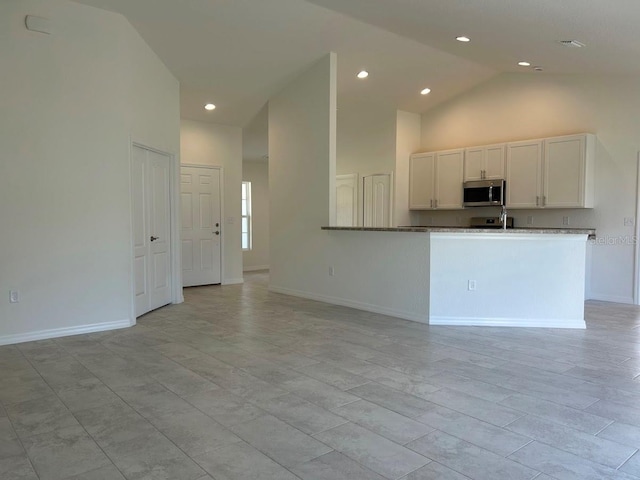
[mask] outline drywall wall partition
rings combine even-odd
[[[2,68],[2,88],[0,92],[0,216],[0,344],[127,326],[132,324],[132,269],[129,158],[131,139],[176,155],[179,151],[178,82],[122,16],[68,1],[10,0],[0,3],[0,64]],[[53,27],[52,35],[26,31],[23,20],[27,14],[49,18]],[[20,303],[9,303],[9,290],[20,291]]]
[[[243,270],[248,271],[269,269],[269,183],[268,179],[269,173],[269,166],[266,160],[258,161],[244,161],[243,164],[242,180],[251,182],[252,224],[252,246],[251,250],[243,251]]]
[[[324,267],[321,272],[319,265],[324,265],[324,241],[319,227],[331,224],[331,213],[335,217],[336,93],[336,55],[332,53],[320,60],[269,102],[269,147],[270,225],[270,287],[313,291],[325,280]]]
[[[330,197],[335,194],[335,54],[331,54],[321,60],[270,101],[269,108],[270,258],[270,273],[269,290],[425,322],[428,318],[429,254],[428,236],[410,233],[323,231],[320,227],[330,224],[335,207]]]
[[[511,74],[500,75],[422,115],[422,147],[425,151],[584,132],[594,133],[598,136],[596,171],[596,208],[587,210],[511,210],[517,225],[525,225],[527,216],[533,216],[534,226],[561,226],[563,216],[569,216],[571,226],[596,227],[598,239],[589,248],[591,264],[586,267],[589,274],[587,297],[595,299],[628,303],[633,303],[634,251],[633,238],[636,228],[624,225],[624,217],[635,217],[636,199],[637,157],[640,146],[638,127],[640,123],[640,76],[615,76]],[[469,215],[497,215],[495,208],[472,211],[440,212],[426,212],[421,215],[422,223],[455,224],[459,217],[463,223]]]
[[[395,181],[394,223],[396,226],[407,225],[411,225],[415,215],[409,211],[409,167],[411,154],[419,150],[421,146],[421,115],[403,111],[397,111],[396,134]]]
[[[216,166],[223,167],[224,182],[223,189],[223,207],[224,211],[223,228],[224,255],[223,264],[222,284],[234,284],[243,282],[242,270],[243,266],[241,243],[241,193],[242,171],[242,128],[182,119],[180,132],[181,138],[181,162],[185,164]]]

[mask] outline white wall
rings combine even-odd
[[[527,215],[533,215],[535,226],[561,226],[563,215],[570,215],[571,226],[596,227],[598,236],[604,239],[621,237],[626,238],[634,235],[634,227],[624,227],[623,218],[636,216],[636,192],[637,162],[640,140],[637,129],[640,122],[640,77],[591,76],[518,74],[503,74],[422,115],[422,150],[436,150],[582,132],[592,132],[598,135],[596,175],[596,208],[591,210],[513,210],[508,213],[515,217],[516,225],[524,225]],[[590,298],[629,303],[633,302],[634,246],[619,244],[591,246],[590,284]],[[418,222],[424,224],[455,224],[459,216],[463,223],[469,215],[498,215],[494,208],[460,212],[424,212]]]
[[[181,163],[186,164],[216,166],[223,167],[224,182],[223,189],[223,247],[224,261],[223,284],[241,283],[243,279],[242,271],[243,265],[241,242],[241,192],[242,170],[242,128],[182,119],[180,132],[181,140]]]
[[[396,132],[395,186],[395,202],[394,223],[396,226],[401,225],[412,225],[412,222],[416,216],[415,213],[409,211],[409,165],[410,155],[420,149],[421,145],[421,119],[420,115],[413,113],[401,111],[397,111]]]
[[[355,173],[359,175],[358,196],[358,225],[363,225],[363,191],[362,178],[367,175],[395,172],[396,154],[396,110],[385,106],[354,101],[348,101],[341,96],[338,100],[337,121],[337,137],[336,170],[338,175]]]
[[[252,210],[252,231],[253,237],[251,250],[243,252],[243,271],[258,270],[269,268],[269,165],[267,161],[262,160],[260,161],[244,161],[243,165],[242,180],[251,182]]]
[[[0,3],[0,64],[2,68],[2,88],[0,92],[0,180],[0,246],[0,344],[128,325],[133,321],[131,273],[132,264],[129,189],[129,159],[130,137],[177,155],[179,151],[178,111],[179,107],[179,84],[123,17],[67,1],[9,0]],[[26,31],[23,18],[28,14],[50,18],[54,31],[50,36]],[[9,304],[9,289],[18,289],[21,295],[20,304]]]
[[[335,53],[320,61],[269,102],[269,162],[270,206],[270,290],[422,321],[427,320],[429,300],[429,258],[428,237],[422,234],[402,233],[322,231],[321,226],[330,224],[330,213],[335,211],[330,197],[335,193]],[[329,267],[334,267],[334,276],[329,276]],[[395,146],[391,154],[395,159]]]

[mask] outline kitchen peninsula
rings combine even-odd
[[[406,299],[415,297],[412,307],[419,314],[403,317],[434,325],[455,325],[584,328],[585,272],[587,239],[596,235],[593,229],[553,228],[518,228],[506,230],[457,227],[406,227],[384,228],[352,227],[322,227],[332,239],[332,243],[337,246],[343,243],[346,250],[354,247],[354,234],[363,245],[369,243],[369,235],[373,244],[392,246],[398,244],[396,260],[410,267],[404,277],[398,269],[388,287],[391,302],[395,294]],[[394,259],[380,258],[381,263],[394,270]],[[405,242],[403,236],[412,235],[412,241]],[[408,257],[415,252],[415,265]],[[357,254],[353,252],[351,261],[356,261]]]

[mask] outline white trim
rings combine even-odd
[[[631,295],[630,297],[614,295],[603,294],[593,293],[593,291],[587,300],[591,300],[607,302],[613,303],[628,304],[634,304],[634,299]]]
[[[135,325],[135,320],[127,320],[118,321],[95,324],[54,329],[31,332],[26,333],[0,336],[0,345],[8,345],[33,341],[83,334],[99,332],[118,329],[127,328]]]
[[[539,319],[501,318],[463,317],[465,318],[453,317],[432,317],[429,322],[430,325],[463,326],[509,327],[546,328],[586,329],[585,320]]]
[[[348,307],[356,309],[395,317],[407,320],[423,323],[429,323],[428,315],[387,308],[372,304],[348,300],[342,298],[315,294],[307,292],[280,287],[269,286],[269,291],[282,294],[309,299],[326,303]]]
[[[230,279],[223,279],[222,284],[223,285],[227,285],[242,284],[244,283],[244,279],[242,278],[232,278]]]
[[[255,266],[249,266],[243,267],[243,271],[246,272],[264,270],[269,270],[269,265],[259,265]]]

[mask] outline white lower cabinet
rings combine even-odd
[[[409,208],[415,210],[446,209],[453,210],[462,208],[462,186],[464,153],[463,149],[415,154],[411,156],[410,169]]]
[[[507,208],[593,208],[595,190],[594,177],[596,138],[593,134],[579,134],[528,141],[507,143],[507,166],[506,170]]]

